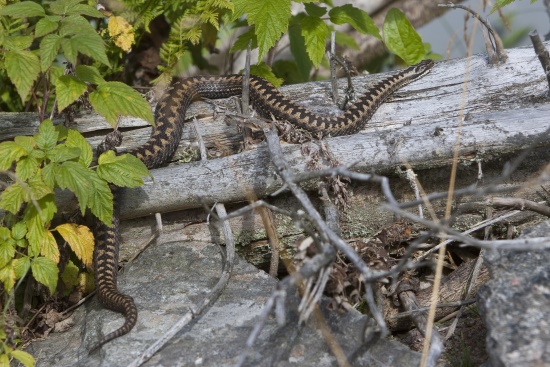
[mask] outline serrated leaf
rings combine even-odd
[[[34,38],[31,36],[11,35],[13,36],[6,36],[3,40],[3,44],[7,50],[24,50],[28,48],[32,45]]]
[[[114,38],[114,42],[118,47],[127,52],[129,52],[134,41],[134,28],[130,25],[126,19],[120,16],[109,16],[108,27],[109,33],[112,38]]]
[[[15,86],[22,101],[25,101],[32,87],[40,72],[40,60],[33,52],[24,50],[12,50],[4,53],[6,70],[9,78]]]
[[[281,85],[284,80],[276,77],[272,70],[271,69],[267,64],[262,62],[262,63],[257,64],[255,65],[251,65],[250,69],[250,73],[253,75],[259,76],[267,80],[272,84],[277,87]]]
[[[16,278],[16,279],[20,279],[21,278],[27,273],[30,268],[30,258],[26,256],[13,260],[13,265]]]
[[[55,185],[55,174],[54,169],[57,165],[54,163],[48,163],[43,167],[41,172],[43,181],[49,188],[53,189]]]
[[[47,185],[43,181],[40,175],[36,175],[28,180],[29,189],[31,196],[34,200],[39,200],[49,194],[53,194],[53,190]]]
[[[87,85],[73,76],[69,75],[63,75],[56,80],[56,85],[58,104],[59,111],[61,111],[82,96],[87,89]]]
[[[17,214],[23,203],[29,200],[29,194],[22,185],[26,184],[18,182],[11,185],[4,190],[0,195],[0,208],[1,208],[14,214]]]
[[[21,363],[26,367],[34,367],[36,362],[33,356],[25,351],[15,349],[17,350],[10,351],[10,355]]]
[[[48,69],[52,64],[56,58],[58,54],[61,41],[61,37],[56,34],[49,34],[44,37],[40,43],[40,47],[41,69],[44,71]]]
[[[49,224],[57,210],[55,203],[55,198],[53,194],[49,194],[36,202],[37,207],[32,201],[25,209],[23,218],[27,225],[27,232],[26,237],[29,243],[28,252],[29,256],[33,257],[39,254],[46,232],[45,227],[47,223]]]
[[[68,9],[67,14],[70,15],[76,14],[81,15],[83,15],[96,18],[102,18],[106,16],[94,7],[86,4],[77,4]]]
[[[104,78],[100,74],[97,68],[91,66],[83,65],[78,65],[75,70],[77,77],[84,82],[95,84],[99,84],[105,82]]]
[[[58,226],[55,228],[63,238],[69,245],[76,255],[86,266],[90,266],[92,263],[94,244],[94,236],[88,227],[71,223],[67,223]]]
[[[59,249],[56,241],[53,235],[50,230],[46,230],[45,235],[42,241],[40,250],[40,254],[47,258],[52,260],[57,264],[59,263],[60,255]]]
[[[8,141],[0,143],[0,171],[4,171],[8,170],[12,166],[13,162],[19,160],[23,156],[27,154],[26,150],[18,144],[11,141]]]
[[[93,159],[93,153],[92,149],[90,145],[82,135],[78,131],[73,129],[69,129],[67,138],[64,144],[68,147],[72,147],[80,149],[79,162],[85,166],[89,167]]]
[[[344,32],[336,31],[336,33],[335,40],[337,45],[343,46],[346,48],[350,48],[355,50],[359,50],[360,49],[354,38],[348,34]]]
[[[259,53],[258,59],[261,60],[267,53],[271,47],[273,47],[282,34],[287,31],[291,12],[290,8],[291,4],[291,0],[280,0],[258,1],[251,2],[247,0],[233,0],[235,6],[234,19],[242,15],[247,14],[247,20],[249,25],[254,25],[258,43]]]
[[[100,62],[109,67],[111,67],[106,54],[104,42],[98,34],[94,32],[88,32],[84,34],[79,34],[74,36],[69,40],[73,48],[79,52],[95,60]]]
[[[105,118],[110,125],[115,126],[119,115],[139,117],[153,124],[154,120],[151,108],[146,100],[136,91],[132,88],[120,82],[107,82],[99,85],[96,91],[89,94],[89,99],[96,112]]]
[[[424,59],[425,53],[424,45],[421,38],[404,14],[400,10],[393,8],[387,13],[383,27],[383,40],[389,50],[393,53],[397,55],[409,65],[415,64]]]
[[[50,5],[50,9],[54,14],[63,15],[69,14],[70,11],[75,7],[83,1],[81,0],[59,0],[52,2]]]
[[[12,260],[15,255],[15,240],[11,237],[9,229],[5,227],[0,227],[0,268],[4,267]]]
[[[13,226],[11,230],[12,234],[12,237],[16,240],[23,239],[27,231],[27,228],[25,222],[21,221],[20,221],[13,225]]]
[[[251,41],[251,49],[254,49],[258,47],[257,44],[257,39],[255,33],[255,27],[249,27],[251,28],[244,33],[240,35],[234,43],[231,49],[230,50],[231,53],[238,51],[246,50],[248,46],[248,45]]]
[[[38,16],[44,16],[45,12],[42,6],[32,1],[23,1],[18,3],[12,4],[0,9],[0,15],[5,15],[11,16],[17,18],[24,18]]]
[[[355,29],[364,34],[370,34],[381,40],[381,37],[379,31],[371,17],[364,11],[349,4],[347,4],[342,6],[334,7],[329,11],[330,20],[335,24],[350,24]]]
[[[46,157],[52,161],[58,163],[63,162],[77,158],[80,156],[80,149],[75,147],[69,147],[64,144],[58,144],[52,149],[47,153]]]
[[[305,16],[301,21],[302,34],[305,40],[306,50],[309,57],[315,67],[317,68],[321,62],[325,53],[326,45],[326,40],[330,34],[330,32],[324,21],[319,18],[310,16]]]
[[[118,156],[112,151],[107,151],[99,157],[98,162],[97,173],[99,177],[120,187],[138,187],[143,185],[142,177],[150,175],[144,163],[133,155],[127,154]]]
[[[95,30],[92,26],[87,19],[82,16],[78,15],[72,15],[62,18],[60,24],[59,31],[59,35],[62,37],[73,36],[85,34],[91,32],[97,35]]]
[[[496,1],[492,9],[491,10],[490,14],[494,13],[494,12],[503,7],[517,0],[496,0]],[[531,0],[531,3],[533,3],[533,0]]]
[[[51,15],[53,16],[47,16],[39,20],[36,25],[35,30],[35,37],[41,37],[56,30],[58,28],[61,17],[56,15]]]
[[[56,263],[50,259],[43,257],[36,257],[31,263],[31,268],[33,276],[38,282],[43,284],[49,288],[51,295],[55,292],[58,276],[58,269]]]
[[[64,269],[60,277],[65,287],[65,291],[63,295],[68,295],[73,290],[75,286],[79,284],[79,269],[73,262],[69,260]]]
[[[94,187],[94,191],[90,193],[90,199],[89,206],[92,213],[101,221],[110,227],[112,225],[113,207],[113,195],[107,183],[99,177],[95,172],[91,171],[95,174],[92,177],[91,181]]]
[[[39,168],[39,161],[35,158],[31,156],[27,156],[22,158],[17,162],[16,166],[16,170],[15,172],[19,179],[24,181],[34,176]]]
[[[82,214],[84,214],[89,202],[89,198],[94,189],[91,179],[94,173],[82,164],[78,162],[66,161],[54,168],[55,179],[58,186],[62,189],[68,189],[75,193],[79,203]]]
[[[35,147],[35,142],[34,137],[30,136],[16,136],[13,141],[25,150],[27,154],[29,154],[34,151]]]
[[[39,127],[39,133],[34,136],[35,141],[38,147],[43,150],[47,151],[52,149],[56,146],[58,139],[59,134],[56,130],[51,120],[47,119],[42,122]]]
[[[77,60],[78,50],[77,45],[76,45],[69,39],[65,38],[61,38],[59,41],[64,55],[66,59],[74,65],[77,64]]]
[[[295,82],[305,82],[309,80],[310,73],[313,65],[307,53],[305,40],[302,34],[301,27],[298,26],[301,18],[303,18],[303,14],[301,17],[295,19],[295,26],[290,27],[288,33],[290,45],[290,49],[294,60],[295,60],[299,74],[299,80],[295,80]]]
[[[326,14],[328,10],[324,7],[320,6],[310,3],[306,3],[305,5],[305,9],[308,15],[319,18]]]
[[[15,276],[15,272],[13,266],[13,262],[9,262],[6,266],[2,267],[0,267],[0,281],[3,283],[5,291],[9,292],[13,287],[15,284],[16,277]],[[8,365],[9,367],[9,362]]]

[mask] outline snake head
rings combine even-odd
[[[425,59],[419,63],[414,66],[414,73],[418,75],[419,77],[424,75],[428,73],[433,67],[435,64],[433,60],[429,59]]]

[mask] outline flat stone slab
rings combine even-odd
[[[120,326],[123,320],[120,315],[103,308],[95,298],[74,313],[74,326],[66,332],[51,334],[46,340],[34,342],[27,350],[37,358],[37,366],[84,366],[89,367],[125,366],[139,356],[185,313],[194,302],[201,300],[217,282],[222,269],[222,248],[215,244],[172,242],[150,247],[134,262],[127,267],[119,279],[120,290],[133,296],[139,311],[137,326],[129,333],[105,345],[92,356],[88,356],[88,348],[104,335]],[[313,317],[302,327],[298,327],[296,307],[299,301],[295,294],[288,294],[286,326],[279,327],[271,315],[253,351],[246,361],[245,366],[332,366],[338,364],[331,350],[340,347],[346,356],[355,358],[350,365],[365,366],[419,366],[420,355],[395,341],[381,340],[366,350],[361,342],[364,328],[369,318],[357,312],[341,314],[321,308],[320,317]],[[238,258],[229,284],[220,297],[203,315],[188,325],[144,366],[232,366],[237,362],[252,329],[276,282],[272,277]]]

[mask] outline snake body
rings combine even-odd
[[[269,118],[273,116],[280,121],[286,121],[313,134],[325,136],[337,136],[354,134],[362,129],[378,108],[393,92],[428,73],[434,65],[433,60],[424,60],[418,64],[398,72],[375,84],[340,116],[325,116],[317,115],[296,104],[284,96],[270,83],[264,79],[252,76],[249,81],[250,101],[260,115]],[[155,110],[155,119],[156,125],[148,141],[144,144],[127,152],[143,161],[148,168],[156,168],[166,163],[174,153],[180,141],[187,108],[197,98],[220,99],[242,94],[243,77],[239,74],[227,76],[201,76],[174,80],[162,97]],[[96,244],[94,252],[95,281],[98,298],[105,307],[123,314],[125,318],[124,324],[118,329],[105,336],[91,348],[90,353],[96,350],[106,343],[129,332],[135,326],[137,319],[137,309],[132,297],[121,293],[117,288],[118,255],[119,243],[119,204],[116,186],[112,187],[114,199],[113,223],[111,227],[99,222],[96,228]]]

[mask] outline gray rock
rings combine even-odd
[[[487,351],[489,355],[489,363],[491,367],[512,366],[550,366],[550,251],[530,252],[506,252],[494,251],[487,254],[486,259],[491,278],[478,292],[478,307],[487,327]],[[521,236],[525,238],[550,236],[550,220],[525,230]]]
[[[92,356],[88,356],[87,349],[103,335],[122,325],[121,315],[105,309],[94,299],[75,313],[75,326],[67,332],[52,334],[45,340],[33,343],[27,350],[37,357],[37,366],[125,366],[138,356],[188,310],[188,306],[205,296],[216,283],[222,268],[221,248],[214,244],[173,242],[153,246],[126,268],[119,281],[120,289],[134,297],[139,311],[138,323],[132,332],[105,345]],[[343,314],[328,311],[322,307],[327,332],[323,332],[322,321],[310,320],[305,327],[297,327],[298,316],[295,310],[299,299],[293,294],[289,294],[287,325],[278,327],[273,317],[269,319],[246,366],[334,366],[336,361],[329,346],[338,343],[348,357],[354,353],[357,357],[351,365],[364,366],[418,366],[420,357],[397,341],[380,340],[365,351],[361,344],[361,336],[368,317],[355,312]],[[229,284],[220,297],[203,315],[186,327],[145,365],[150,366],[231,366],[238,360],[249,334],[273,288],[275,280],[239,258]]]

